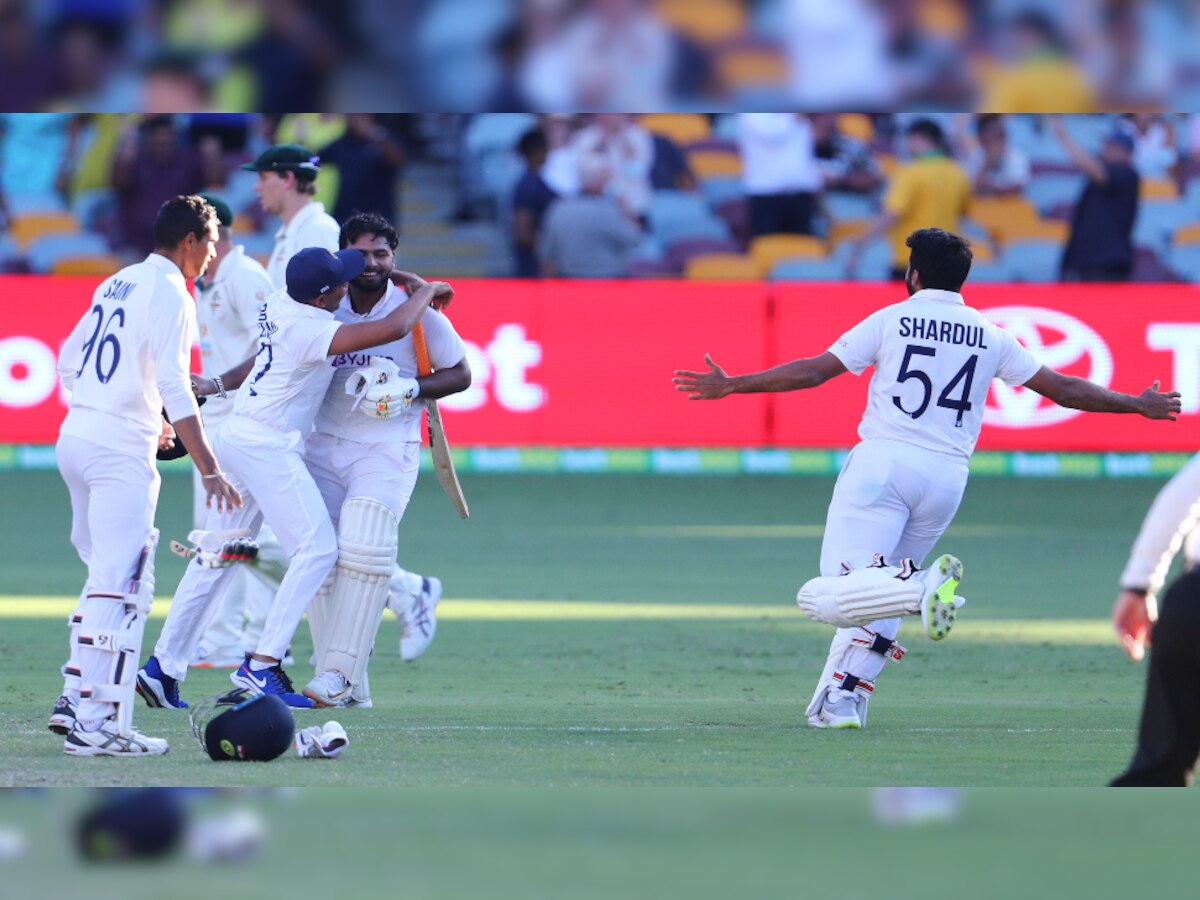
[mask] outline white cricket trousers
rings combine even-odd
[[[59,437],[56,448],[57,465],[69,491],[72,513],[71,541],[89,573],[77,612],[92,630],[118,630],[125,616],[124,599],[130,592],[132,578],[153,526],[161,479],[151,458],[116,451],[68,434]],[[71,660],[67,669],[79,669],[78,680],[68,673],[67,690],[76,696],[81,684],[112,684],[113,654],[76,644],[78,626],[71,627]],[[107,718],[115,712],[113,703],[84,700],[79,703],[77,717],[82,720]]]
[[[307,606],[335,564],[338,556],[336,534],[319,492],[301,457],[301,437],[298,432],[280,433],[246,417],[232,416],[214,438],[214,450],[224,470],[242,495],[244,507],[224,516],[211,509],[206,526],[209,530],[248,529],[256,536],[265,518],[290,559],[288,570],[272,603],[256,653],[282,660]],[[174,678],[183,679],[201,637],[209,625],[236,567],[209,569],[190,563],[172,601],[172,606],[154,652],[164,672]]]
[[[843,561],[856,568],[869,564],[873,553],[882,553],[890,565],[898,565],[901,558],[910,557],[920,565],[953,520],[965,491],[968,475],[968,460],[960,456],[930,451],[902,441],[876,439],[861,442],[850,453],[836,483],[828,512],[820,562],[821,576],[839,575]],[[886,657],[849,644],[855,628],[842,628],[835,633],[825,671],[817,689],[818,695],[831,680],[833,671],[843,671],[872,682],[883,669]],[[886,638],[895,639],[902,620],[898,617],[874,621],[865,627]]]

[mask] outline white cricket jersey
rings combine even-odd
[[[338,251],[340,228],[336,220],[326,213],[322,202],[312,201],[301,208],[291,221],[277,229],[273,250],[267,266],[267,272],[275,289],[286,290],[286,267],[288,262],[299,250],[309,247],[321,247],[332,252]]]
[[[214,272],[196,282],[196,310],[200,337],[201,371],[207,377],[223,374],[257,352],[259,332],[258,315],[260,307],[274,290],[265,268],[253,258],[245,255],[243,247],[239,245],[223,258]],[[224,399],[212,394],[200,411],[206,425],[211,426],[224,419],[232,410],[233,396]]]
[[[334,356],[330,361],[334,375],[317,414],[314,430],[337,437],[363,443],[387,441],[421,441],[420,424],[423,402],[420,397],[401,415],[383,421],[367,415],[361,409],[354,409],[355,398],[345,393],[345,386],[356,370],[367,366],[371,356],[386,357],[395,363],[402,377],[415,378],[418,373],[412,334],[400,340],[362,351]],[[466,346],[445,316],[430,307],[421,318],[431,365],[436,370],[452,367],[465,358]],[[354,313],[348,293],[334,313],[338,321],[344,323],[376,321],[386,316],[407,300],[406,293],[389,283],[384,296],[366,316]]]
[[[1157,595],[1164,584],[1173,559],[1183,546],[1185,553],[1184,568],[1192,568],[1197,562],[1197,529],[1200,525],[1200,454],[1198,454],[1160,490],[1142,524],[1120,582],[1121,588],[1144,591]]]
[[[62,434],[75,436],[114,450],[151,457],[155,456],[164,407],[172,422],[198,413],[189,378],[190,355],[195,329],[195,312],[181,270],[164,256],[152,252],[144,261],[124,268],[101,283],[94,293],[91,306],[64,343],[58,366],[59,376],[71,391],[68,413],[60,429]]]
[[[873,365],[868,404],[858,431],[861,439],[891,439],[910,443],[930,450],[970,457],[981,430],[986,398],[993,377],[1012,385],[1022,385],[1036,374],[1041,365],[1017,340],[985,319],[978,311],[965,305],[960,293],[925,289],[905,300],[876,312],[842,336],[829,350],[856,376]]]
[[[303,438],[310,431],[314,416],[334,371],[326,363],[331,342],[340,325],[329,311],[295,301],[284,291],[277,291],[269,296],[259,313],[259,348],[253,368],[234,398],[232,417],[249,418],[279,433],[299,431]]]

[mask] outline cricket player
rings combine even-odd
[[[217,212],[219,238],[215,245],[216,253],[204,278],[195,281],[196,307],[200,338],[201,372],[207,377],[217,376],[256,353],[259,338],[258,315],[261,307],[274,288],[265,268],[234,242],[232,209],[216,194],[201,193]],[[273,586],[256,582],[250,568],[238,566],[213,622],[202,641],[193,665],[236,668],[256,645],[274,593]],[[233,399],[224,391],[213,391],[200,412],[210,440],[232,411]],[[203,529],[206,516],[203,485],[197,470],[195,481],[194,528]]]
[[[132,728],[135,666],[153,594],[154,557],[158,534],[153,524],[160,483],[154,460],[164,431],[162,415],[164,408],[199,470],[214,520],[242,505],[239,492],[219,469],[199,416],[188,373],[195,323],[192,298],[187,293],[185,279],[202,276],[216,252],[217,220],[214,208],[197,196],[179,196],[162,205],[154,222],[155,250],[142,262],[120,270],[97,287],[91,305],[64,345],[58,370],[72,395],[56,449],[58,465],[69,491],[72,509],[72,542],[89,572],[79,605],[71,617],[71,653],[64,671],[66,682],[49,727],[65,735],[64,752],[73,756],[151,756],[167,753],[167,741],[144,736]]]
[[[314,430],[307,440],[305,459],[336,526],[340,524],[343,509],[357,509],[364,499],[373,501],[381,522],[379,535],[357,535],[357,554],[364,555],[370,546],[387,575],[363,578],[340,557],[334,581],[327,585],[309,607],[309,622],[314,636],[317,674],[303,692],[320,706],[371,706],[366,670],[385,602],[392,606],[400,598],[421,596],[403,581],[415,577],[394,565],[397,530],[418,476],[422,402],[409,402],[397,410],[379,400],[411,392],[414,398],[436,399],[468,389],[472,380],[464,344],[445,315],[431,309],[422,318],[422,327],[433,374],[419,376],[413,334],[360,353],[338,355],[331,360],[335,373],[316,416]],[[333,314],[340,323],[377,321],[405,302],[406,294],[389,277],[394,270],[398,235],[392,224],[377,214],[356,214],[341,227],[341,247],[359,251],[365,260],[364,273],[350,282],[348,292]],[[414,627],[401,638],[402,656],[411,656],[433,637],[433,622],[427,620],[427,632]],[[395,609],[402,621],[416,619],[412,609]],[[422,283],[417,279],[403,282],[411,288]]]
[[[730,377],[706,355],[707,372],[676,371],[673,383],[691,399],[714,400],[733,394],[811,389],[847,371],[857,374],[873,367],[868,404],[859,428],[860,443],[851,451],[837,481],[828,513],[820,560],[821,576],[804,585],[797,601],[810,617],[840,626],[806,715],[813,727],[856,728],[865,726],[869,699],[887,658],[899,660],[905,652],[895,641],[903,615],[921,615],[928,637],[945,638],[961,599],[953,596],[963,573],[960,561],[944,554],[927,571],[918,568],[953,519],[966,485],[969,461],[981,429],[987,393],[993,378],[1028,388],[1061,406],[1090,412],[1135,413],[1150,419],[1174,420],[1182,405],[1177,392],[1160,393],[1157,382],[1137,396],[1115,392],[1043,366],[1011,336],[965,304],[960,292],[973,258],[967,240],[941,229],[921,229],[906,238],[910,254],[905,278],[910,298],[876,312],[839,338],[825,353],[752,374]]]
[[[234,684],[256,693],[277,694],[292,706],[313,706],[313,700],[296,694],[280,663],[304,612],[339,559],[339,543],[321,495],[303,461],[303,443],[335,371],[328,358],[399,340],[409,333],[430,305],[445,306],[454,294],[446,283],[419,284],[407,301],[376,320],[341,325],[332,314],[345,295],[347,282],[363,274],[364,256],[357,250],[330,251],[317,247],[303,249],[289,261],[286,272],[287,289],[270,295],[259,314],[259,353],[238,370],[249,374],[236,395],[232,412],[214,440],[233,483],[245,497],[245,506],[229,517],[228,528],[256,535],[265,517],[288,555],[288,568],[272,605],[259,644],[230,677]],[[183,707],[177,688],[229,581],[231,569],[214,569],[191,563],[180,584],[154,653],[137,675],[138,690],[151,706]],[[206,528],[216,532],[222,523],[210,515]]]
[[[331,251],[339,250],[340,227],[336,221],[314,197],[320,168],[320,158],[307,148],[296,144],[283,144],[270,147],[241,168],[258,173],[255,189],[263,211],[282,220],[266,270],[276,289],[284,289],[284,271],[288,260],[303,247],[323,247]],[[388,604],[401,623],[401,657],[407,661],[419,657],[433,640],[436,627],[436,606],[443,592],[440,580],[405,571],[397,565]],[[246,571],[247,608],[265,608],[283,576],[287,556],[265,526],[260,536],[259,564]],[[261,630],[261,623],[251,617],[247,625],[247,638]]]

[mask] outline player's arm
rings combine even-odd
[[[191,375],[191,384],[193,392],[197,397],[205,397],[213,395],[226,395],[237,390],[249,375],[253,368],[256,355],[248,358],[215,378],[208,378],[195,374]]]
[[[1180,392],[1159,392],[1157,380],[1138,396],[1112,391],[1081,378],[1064,375],[1043,365],[1032,378],[1024,385],[1060,406],[1090,412],[1138,414],[1150,419],[1170,420],[1174,421],[1181,410]]]
[[[1049,116],[1049,126],[1072,160],[1083,172],[1090,179],[1101,185],[1107,184],[1108,178],[1108,171],[1100,159],[1083,148],[1072,138],[1060,116]]]
[[[676,369],[673,381],[677,391],[688,393],[691,400],[716,400],[734,393],[786,392],[814,388],[847,371],[845,364],[834,353],[826,352],[818,356],[800,359],[763,371],[731,377],[706,354],[705,361],[709,368],[705,373]]]
[[[428,375],[419,375],[416,379],[419,385],[419,396],[428,399],[438,399],[464,391],[469,388],[472,380],[472,374],[468,363],[465,357],[453,366],[435,371]]]
[[[399,340],[408,335],[429,306],[440,309],[447,305],[453,297],[453,289],[444,282],[424,283],[413,292],[408,299],[385,317],[377,321],[341,325],[335,333],[328,350],[330,356],[357,351]]]

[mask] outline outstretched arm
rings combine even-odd
[[[818,356],[796,360],[771,369],[739,376],[730,376],[705,353],[705,362],[710,369],[704,373],[676,369],[673,381],[677,391],[688,393],[691,400],[711,400],[720,399],[732,393],[782,392],[814,388],[847,371],[841,360],[829,351]]]
[[[1049,126],[1072,160],[1083,172],[1090,179],[1102,185],[1106,184],[1108,180],[1108,173],[1102,161],[1096,156],[1084,149],[1071,137],[1060,116],[1049,116]]]
[[[1064,375],[1044,365],[1024,386],[1064,407],[1090,412],[1135,413],[1150,419],[1174,420],[1181,409],[1180,393],[1176,392],[1158,392],[1159,380],[1155,382],[1138,396],[1112,391],[1081,378]]]

